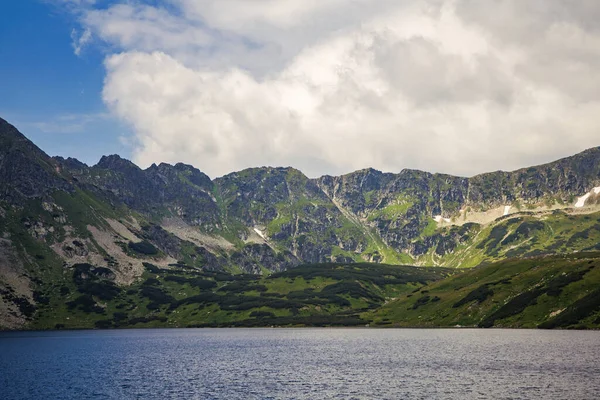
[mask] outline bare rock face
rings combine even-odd
[[[63,245],[62,249],[67,258],[82,257],[86,257],[89,253],[85,244],[78,240],[74,240],[70,243]]]

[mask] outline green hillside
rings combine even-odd
[[[425,265],[441,265],[457,268],[471,268],[483,263],[518,257],[531,257],[549,254],[565,254],[582,251],[600,251],[600,213],[596,212],[583,215],[571,214],[563,210],[556,210],[548,212],[521,212],[501,218],[484,226],[472,223],[459,226],[442,227],[431,236],[438,244],[418,259]]]
[[[403,327],[485,327],[538,328],[600,328],[600,252],[567,255],[505,260],[458,273],[446,279],[432,283],[411,293],[399,296],[379,309],[362,315],[363,319],[372,320],[372,325]]]
[[[230,274],[217,271],[201,271],[182,264],[171,265],[167,270],[145,262],[145,269],[140,280],[127,287],[115,286],[114,277],[107,268],[96,268],[89,264],[77,264],[71,274],[65,275],[35,294],[39,306],[27,305],[35,318],[28,328],[47,329],[223,326],[300,326],[363,325],[367,322],[359,317],[360,313],[380,307],[387,299],[407,294],[448,275],[449,270],[438,268],[424,268],[375,264],[329,264],[307,265],[266,277],[247,274]]]

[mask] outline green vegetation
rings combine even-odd
[[[267,233],[271,236],[277,233],[281,232],[283,226],[291,223],[291,215],[281,214],[278,217],[274,219],[270,222],[269,223],[267,227]]]
[[[468,230],[460,231],[456,227],[437,229],[430,238],[434,240],[436,256],[432,257],[430,253],[416,259],[427,265],[440,265],[457,268],[469,268],[482,264],[513,258],[534,257],[542,255],[566,254],[578,251],[600,251],[600,213],[585,215],[571,215],[559,210],[548,213],[540,214],[525,212],[512,216],[502,218],[489,225],[466,224],[461,227],[468,227]],[[440,246],[451,251],[437,252]]]
[[[369,323],[360,318],[360,314],[379,307],[391,298],[410,293],[428,283],[446,277],[450,270],[374,264],[329,264],[307,265],[266,277],[251,275],[233,275],[221,272],[203,271],[179,265],[168,270],[145,262],[146,270],[138,283],[126,288],[116,287],[104,269],[81,263],[74,267],[68,281],[64,283],[62,304],[53,301],[39,307],[37,317],[30,327],[38,329],[65,328],[164,326],[288,326],[355,325]]]
[[[400,195],[395,203],[386,206],[380,209],[375,210],[369,215],[368,220],[373,221],[378,219],[391,220],[404,216],[408,210],[410,208],[415,204],[410,197]],[[365,199],[369,198],[369,204],[371,199],[370,196],[366,196]]]
[[[157,248],[149,242],[145,240],[144,241],[138,242],[131,242],[131,240],[128,244],[129,249],[130,249],[137,253],[144,255],[157,255],[159,252]]]
[[[535,258],[507,260],[468,270],[424,287],[417,293],[401,297],[376,310],[361,315],[364,319],[373,320],[374,325],[389,326],[440,327],[467,326],[479,327],[566,328],[600,328],[600,253],[580,253],[566,256],[548,256]]]
[[[212,254],[189,242],[181,242],[179,261],[168,269],[145,263],[146,271],[132,286],[117,286],[111,269],[84,263],[67,267],[48,245],[65,236],[62,220],[72,224],[74,231],[95,245],[87,226],[109,229],[104,217],[127,218],[118,208],[111,209],[85,192],[56,194],[56,200],[61,208],[49,211],[33,200],[28,207],[10,210],[3,218],[3,229],[10,232],[28,271],[34,277],[35,303],[18,296],[9,297],[32,322],[27,326],[37,329],[182,326],[308,326],[373,324],[380,326],[448,326],[572,328],[596,328],[600,322],[597,292],[600,281],[594,250],[599,250],[600,214],[574,216],[557,211],[540,216],[526,213],[502,219],[485,227],[475,224],[440,228],[431,218],[421,219],[421,240],[430,246],[426,254],[416,257],[416,261],[460,267],[480,266],[463,272],[454,270],[359,263],[364,258],[379,262],[390,261],[396,264],[412,262],[408,255],[396,252],[376,234],[350,218],[339,216],[337,223],[320,230],[282,239],[275,243],[283,249],[306,243],[323,244],[332,238],[362,249],[360,253],[331,243],[330,256],[345,263],[308,265],[271,275],[258,258],[254,262],[266,276],[245,275],[228,264],[222,266],[238,273],[213,272],[203,269],[213,263]],[[275,235],[298,218],[300,230],[310,219],[311,212],[331,213],[332,207],[301,197],[296,203],[278,203],[273,219],[267,226],[267,233]],[[128,255],[148,260],[159,260],[166,255],[149,238],[138,242],[119,241]],[[44,241],[33,237],[31,231],[36,226],[53,227],[55,234]],[[235,251],[259,254],[240,241]],[[64,248],[75,251],[86,246],[78,240]],[[550,256],[573,250],[589,251],[571,256]],[[232,220],[233,231],[247,227]],[[112,258],[95,247],[111,266]],[[402,208],[396,203],[390,216]],[[232,260],[234,256],[225,254],[223,260]]]
[[[421,236],[426,237],[431,236],[435,234],[437,227],[437,223],[432,218],[428,218],[430,219],[427,219],[427,223],[422,231]]]
[[[214,271],[203,271],[180,264],[167,269],[147,263],[141,280],[129,287],[116,287],[107,269],[86,264],[76,265],[61,285],[57,282],[37,291],[37,307],[23,303],[23,308],[34,318],[29,327],[37,329],[71,328],[182,327],[235,326],[349,326],[369,324],[373,326],[438,327],[470,326],[475,327],[573,328],[600,328],[600,253],[581,253],[568,256],[551,256],[499,262],[460,272],[441,268],[425,268],[364,263],[350,264],[333,263],[305,265],[269,276],[237,275]],[[60,288],[60,298],[52,291]]]

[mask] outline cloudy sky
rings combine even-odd
[[[0,57],[10,55],[12,60],[1,69],[0,91],[10,94],[0,100],[0,116],[10,118],[48,152],[71,155],[93,164],[103,152],[118,152],[145,168],[154,162],[189,162],[213,177],[251,166],[294,166],[312,177],[324,174],[340,174],[367,167],[393,172],[406,168],[466,175],[501,169],[506,170],[547,162],[600,144],[600,6],[599,0],[166,0],[161,1],[27,0],[20,5],[0,5]],[[38,48],[35,55],[27,45],[29,40]]]

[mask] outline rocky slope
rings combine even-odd
[[[2,326],[19,327],[27,323],[47,296],[59,296],[65,281],[70,282],[77,265],[91,265],[87,277],[105,273],[118,286],[138,283],[147,263],[166,269],[185,267],[204,271],[261,274],[283,271],[303,263],[340,262],[362,262],[469,267],[504,258],[597,249],[600,236],[599,192],[600,182],[600,147],[549,164],[510,172],[497,172],[466,178],[408,170],[394,174],[368,169],[341,176],[310,179],[294,168],[252,168],[212,180],[190,164],[156,164],[144,170],[117,155],[105,156],[95,166],[88,166],[72,158],[49,157],[7,122],[0,118],[0,319]]]

